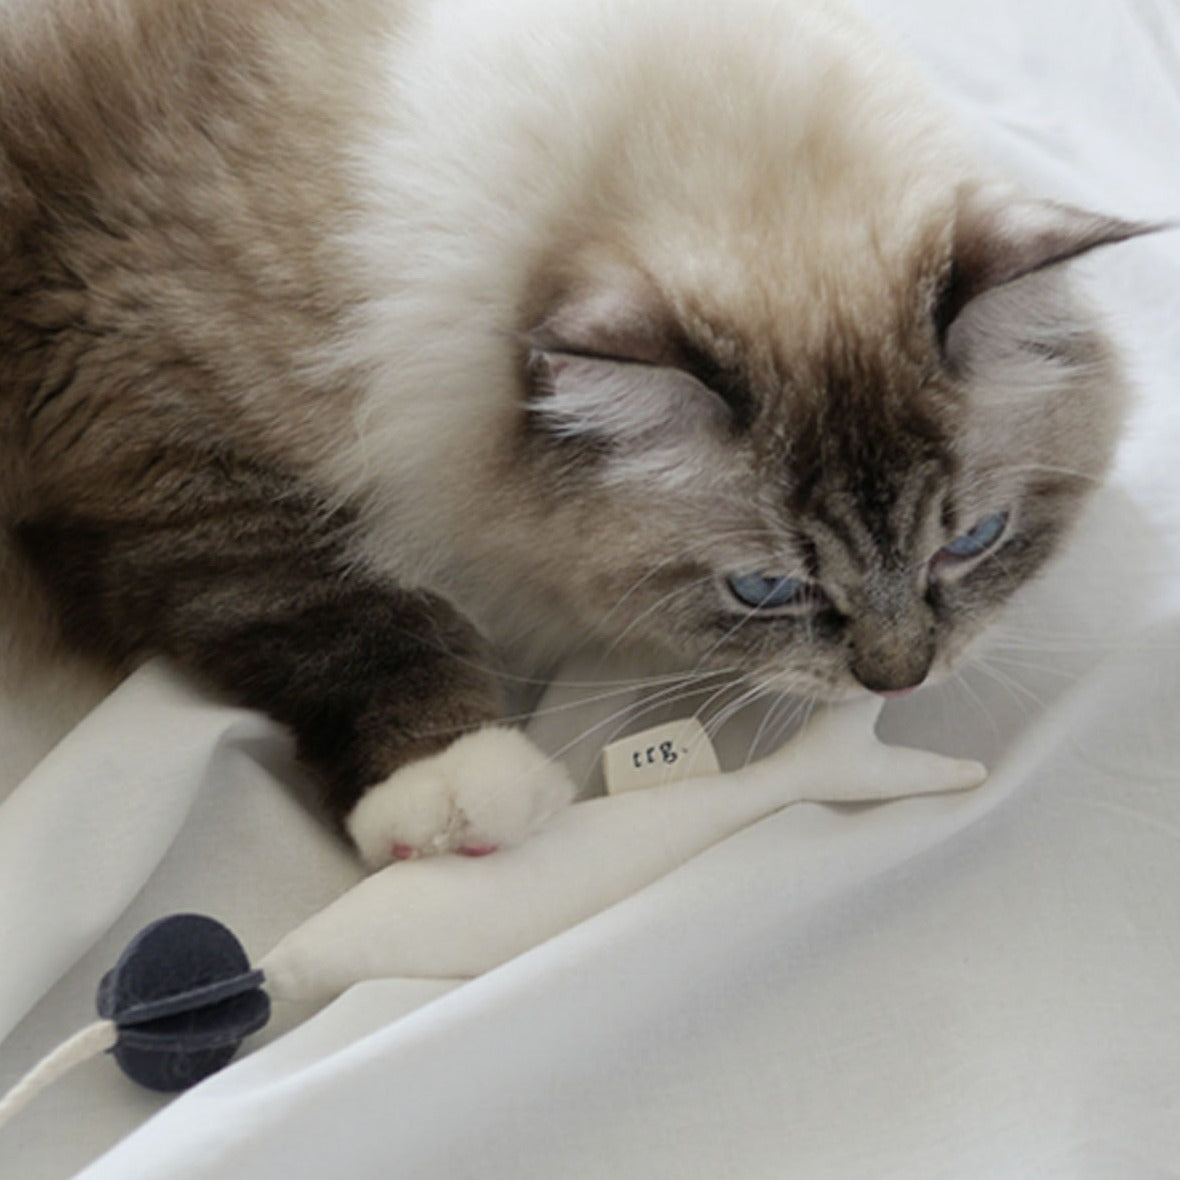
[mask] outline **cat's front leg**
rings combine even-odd
[[[568,773],[517,730],[500,724],[500,690],[483,645],[473,627],[446,602],[434,596],[360,583],[330,587],[333,602],[317,604],[277,622],[263,621],[216,636],[193,661],[251,704],[264,709],[294,729],[302,758],[319,773],[328,806],[370,867],[378,868],[394,860],[451,852],[480,856],[522,842],[574,796]]]
[[[568,774],[520,733],[497,723],[502,715],[500,687],[486,645],[472,624],[442,597],[409,590],[356,564],[319,518],[263,485],[253,497],[239,489],[220,518],[207,507],[221,484],[202,491],[203,512],[113,524],[60,516],[27,522],[19,532],[23,548],[58,601],[67,631],[80,645],[127,656],[161,650],[196,671],[236,701],[269,714],[294,732],[301,758],[317,775],[328,811],[373,868],[399,858],[453,851],[479,854],[522,841],[574,795]]]

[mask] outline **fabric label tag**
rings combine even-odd
[[[603,753],[603,772],[608,794],[616,794],[719,773],[720,767],[712,744],[702,724],[695,718],[662,725],[625,738],[606,747]]]

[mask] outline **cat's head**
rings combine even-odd
[[[1111,461],[1123,405],[1123,377],[1094,317],[1070,286],[1071,259],[1139,229],[985,185],[962,128],[946,118],[921,83],[832,2],[687,0],[565,5],[458,5],[397,100],[421,93],[419,112],[365,157],[383,160],[378,194],[414,233],[366,234],[354,268],[374,283],[360,337],[378,386],[417,395],[370,398],[346,471],[365,470],[378,504],[391,503],[397,554],[412,544],[418,566],[498,641],[540,663],[594,631],[608,643],[657,645],[683,665],[728,669],[805,692],[900,691],[954,666],[970,641],[1054,550]]]
[[[827,277],[807,258],[792,273],[768,258],[743,267],[706,247],[684,253],[595,245],[568,256],[538,287],[520,349],[527,408],[518,459],[545,511],[534,518],[534,567],[602,638],[655,644],[687,666],[731,670],[789,690],[836,698],[858,691],[901,692],[947,672],[1008,599],[1052,554],[1110,464],[1124,402],[1122,378],[1103,335],[1069,284],[1069,260],[1142,231],[1144,227],[966,185],[895,240],[852,242],[830,253]]]

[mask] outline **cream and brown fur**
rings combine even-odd
[[[330,804],[369,860],[454,848],[477,852],[521,838],[570,796],[566,778],[499,718],[499,667],[535,674],[584,641],[631,642],[675,663],[825,697],[903,689],[950,670],[998,607],[1050,556],[1110,460],[1122,406],[1122,377],[1097,324],[1069,284],[1067,260],[1141,228],[1016,196],[976,167],[922,87],[855,22],[816,0],[649,0],[10,0],[0,11],[0,510],[9,676],[43,665],[55,645],[116,670],[160,650],[291,727]],[[755,610],[734,599],[728,577],[764,571],[805,582],[809,592],[784,610]],[[963,561],[946,548],[981,521],[1003,516],[1004,533],[988,551]]]

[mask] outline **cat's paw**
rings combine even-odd
[[[487,728],[462,737],[437,754],[406,765],[364,795],[348,817],[345,826],[368,866],[377,869],[395,860],[454,851],[477,856],[520,843],[574,797],[574,787],[564,767],[542,753],[527,737],[512,728]]]

